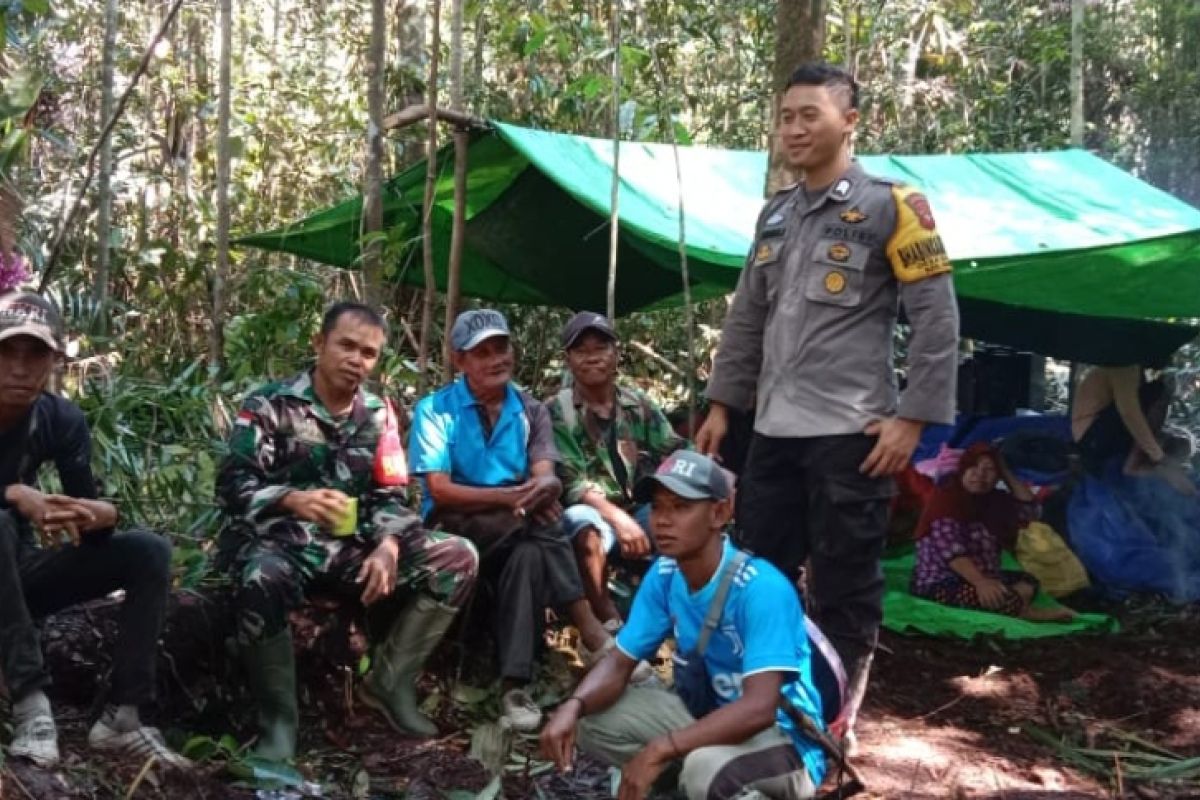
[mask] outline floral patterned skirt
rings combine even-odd
[[[1000,608],[990,609],[984,608],[973,585],[961,578],[951,578],[923,588],[919,591],[913,586],[913,594],[945,605],[965,608],[985,610],[1015,616],[1020,615],[1025,604],[1013,588],[1017,583],[1027,583],[1037,589],[1038,580],[1030,574],[1020,571],[1003,570],[995,577],[1009,588],[1004,604]]]

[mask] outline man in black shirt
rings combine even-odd
[[[43,390],[63,348],[62,321],[52,305],[40,295],[11,292],[0,297],[0,667],[12,701],[14,736],[9,752],[46,767],[58,761],[57,733],[44,687],[48,684],[35,619],[122,588],[125,592],[113,661],[110,703],[88,734],[92,749],[126,754],[140,765],[152,756],[165,766],[183,769],[191,764],[166,746],[157,730],[141,724],[137,706],[152,699],[155,687],[155,650],[163,622],[170,581],[170,545],[164,538],[146,531],[112,532],[119,515],[113,504],[99,499],[91,466],[90,431],[79,407]],[[47,494],[35,488],[38,470],[44,462],[53,462],[61,480],[63,494]]]

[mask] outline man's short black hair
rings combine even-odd
[[[833,91],[844,91],[849,101],[850,108],[857,109],[859,98],[859,86],[852,76],[842,68],[822,62],[812,62],[801,65],[793,72],[788,81],[785,91],[795,86],[823,86]]]
[[[386,334],[388,330],[387,324],[381,314],[373,308],[365,304],[351,301],[340,301],[328,307],[324,314],[320,330],[321,336],[326,336],[335,329],[341,317],[346,314],[351,314],[370,325],[378,328]]]

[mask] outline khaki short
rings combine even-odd
[[[780,800],[805,800],[814,796],[815,789],[805,767],[788,736],[778,727],[772,726],[738,745],[709,746],[694,751],[685,757],[679,783],[689,800],[723,800],[765,798]],[[695,721],[677,695],[666,689],[629,686],[613,707],[580,720],[578,739],[580,749],[615,766],[621,766],[655,738],[690,725]]]

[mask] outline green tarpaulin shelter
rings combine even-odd
[[[1200,211],[1082,150],[1045,153],[860,157],[867,171],[918,186],[928,195],[952,260],[966,336],[1090,363],[1159,363],[1197,332],[1169,320],[1200,318]],[[469,152],[467,215],[462,282],[464,295],[496,301],[603,309],[607,274],[612,153],[611,141],[532,130],[495,122],[492,131],[473,135]],[[694,299],[731,292],[750,245],[766,168],[765,153],[680,146],[689,266]],[[617,310],[622,313],[680,303],[678,184],[670,145],[622,142]],[[280,251],[342,267],[354,267],[359,255],[362,199],[354,198],[277,230],[243,236],[235,244]],[[420,226],[426,164],[422,163],[390,179],[385,190],[385,222],[401,245],[395,276],[402,282],[421,285]],[[444,288],[453,203],[452,150],[439,153],[433,247],[439,284]]]

